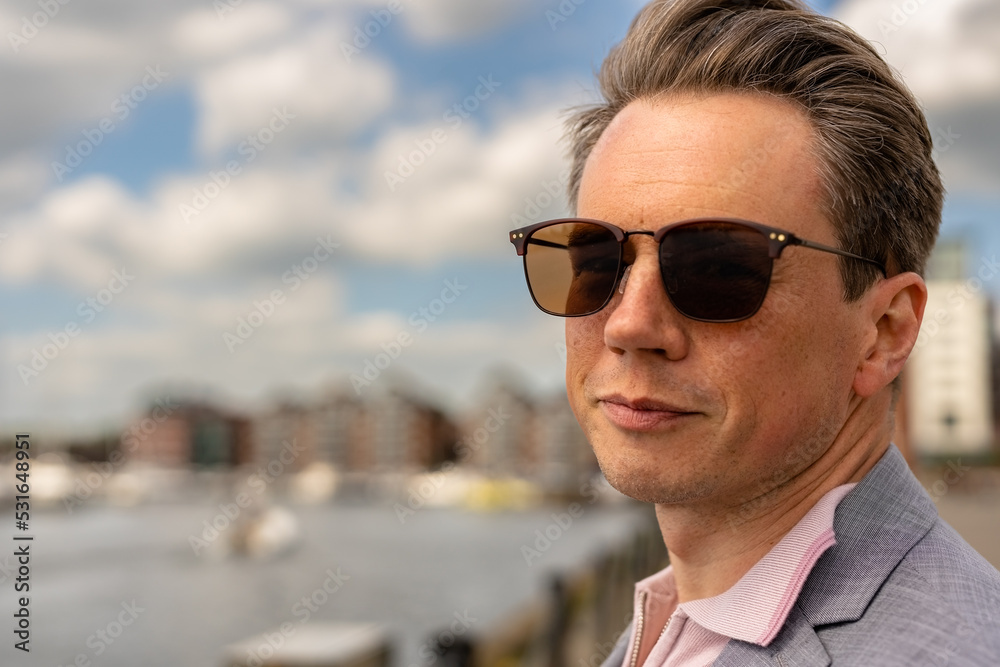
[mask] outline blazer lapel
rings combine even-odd
[[[733,639],[729,641],[722,653],[713,663],[713,667],[768,667],[798,665],[812,667],[828,667],[831,663],[831,659],[810,623],[802,613],[797,605],[793,605],[782,629],[772,642],[766,647]]]
[[[878,591],[909,550],[928,532],[937,520],[937,512],[933,502],[913,476],[898,449],[891,444],[886,453],[869,473],[838,505],[833,522],[837,543],[818,560],[809,576],[779,635],[766,647],[732,640],[713,665],[722,667],[791,665],[828,666],[832,661],[816,633],[825,625],[856,621],[862,617]]]
[[[858,620],[865,612],[878,591],[906,554],[930,530],[937,520],[937,511],[933,502],[910,471],[896,445],[890,445],[888,451],[870,472],[839,504],[835,514],[834,527],[837,543],[820,558],[807,580],[797,603],[814,627],[824,625]]]

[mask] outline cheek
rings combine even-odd
[[[733,338],[734,345],[722,348],[711,365],[716,372],[715,380],[724,390],[728,425],[737,440],[743,437],[753,438],[763,454],[769,447],[800,440],[810,424],[815,424],[820,414],[839,412],[845,384],[850,385],[850,362],[846,355],[841,321],[832,313],[802,306],[782,312],[781,317],[767,317],[778,313],[768,313],[758,320],[752,320],[746,330]],[[800,313],[812,313],[803,317]]]
[[[604,347],[603,342],[603,324],[604,320],[597,315],[580,318],[567,318],[565,331],[567,352],[566,383],[571,403],[575,406],[576,400],[582,400],[582,388],[588,374],[595,365]]]
[[[755,430],[759,428],[780,430],[787,406],[807,398],[816,379],[814,362],[810,349],[813,334],[808,329],[808,317],[797,321],[790,318],[790,313],[801,312],[800,306],[782,302],[779,308],[762,309],[756,316],[741,323],[703,326],[693,338],[692,354],[699,373],[708,384],[718,389],[729,427],[738,431]]]

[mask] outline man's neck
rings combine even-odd
[[[826,493],[841,485],[859,481],[872,469],[888,448],[892,430],[891,419],[871,419],[872,415],[884,414],[889,405],[873,405],[867,401],[862,401],[821,457],[793,478],[776,488],[739,506],[720,511],[718,504],[656,505],[656,514],[670,557],[680,602],[716,596],[728,590],[793,528]]]

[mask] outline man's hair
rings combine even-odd
[[[796,0],[654,0],[638,14],[624,40],[607,56],[598,76],[604,103],[578,110],[570,120],[568,133],[573,162],[569,185],[569,200],[575,211],[585,163],[597,141],[618,113],[633,101],[654,99],[677,93],[711,94],[726,93],[766,94],[791,102],[804,111],[815,132],[814,147],[825,189],[824,212],[831,221],[842,249],[883,262],[891,274],[909,271],[921,273],[936,238],[941,218],[943,188],[932,155],[932,138],[920,107],[901,80],[868,43],[844,24],[811,11]],[[846,301],[860,298],[881,273],[866,262],[840,258]]]

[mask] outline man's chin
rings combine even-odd
[[[648,466],[619,461],[610,462],[601,461],[601,468],[609,484],[622,494],[641,502],[657,504],[673,504],[689,502],[705,497],[709,491],[705,480],[686,480],[665,478],[661,475],[652,474]]]

